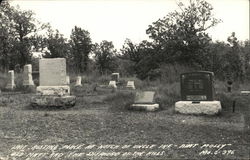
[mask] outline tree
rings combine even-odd
[[[45,56],[44,54],[43,57],[48,58],[67,58],[69,56],[70,48],[69,44],[67,43],[67,39],[63,37],[63,35],[59,33],[59,31],[58,30],[54,31],[49,28],[48,31],[48,38],[44,38],[45,43],[49,51],[50,52],[45,52]]]
[[[180,11],[171,12],[165,17],[157,21],[150,25],[146,32],[154,41],[154,44],[159,46],[162,57],[162,61],[169,63],[176,61],[185,64],[191,64],[198,67],[203,67],[203,59],[206,55],[207,51],[207,47],[211,40],[209,36],[206,31],[220,22],[220,21],[212,16],[212,12],[213,8],[210,4],[203,0],[190,0],[190,4],[186,7],[181,3],[178,4]]]
[[[4,62],[4,67],[9,69],[11,68],[13,69],[15,65],[19,64],[22,68],[26,63],[30,63],[31,62],[31,58],[32,56],[30,51],[32,46],[31,40],[31,36],[37,32],[38,30],[42,30],[43,29],[43,25],[34,18],[35,14],[31,11],[30,10],[24,11],[26,10],[20,10],[19,6],[15,7],[11,7],[7,1],[3,1],[1,5],[0,15],[1,17],[1,26],[0,31],[1,35],[2,45],[0,49],[1,57],[1,59],[5,58],[6,60]],[[7,42],[8,44],[5,43]]]
[[[112,42],[113,41],[108,41],[104,40],[99,44],[95,44],[93,52],[94,52],[94,57],[96,64],[96,65],[98,69],[101,74],[107,74],[107,72],[114,71],[116,66],[115,62],[115,58],[116,50],[115,51],[114,46]]]
[[[72,54],[75,66],[75,68],[78,72],[82,73],[87,70],[89,59],[89,55],[92,49],[92,45],[93,46],[91,41],[90,34],[89,32],[76,26],[72,30],[71,37],[70,35],[71,40],[70,42],[72,50]]]

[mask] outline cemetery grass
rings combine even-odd
[[[138,159],[213,159],[249,159],[249,138],[250,111],[249,109],[250,97],[237,97],[237,107],[234,114],[232,112],[231,101],[236,96],[232,94],[218,93],[217,96],[223,103],[223,112],[217,116],[198,116],[175,114],[173,111],[173,103],[179,99],[178,92],[179,92],[178,83],[174,83],[163,86],[157,86],[157,81],[145,90],[157,89],[157,100],[162,106],[160,111],[150,113],[146,112],[132,111],[126,109],[126,106],[133,101],[134,92],[121,89],[120,91],[113,91],[109,89],[96,88],[94,92],[95,84],[86,84],[82,87],[74,88],[72,85],[72,93],[77,96],[77,103],[75,107],[65,109],[55,108],[33,108],[28,105],[32,94],[12,93],[2,93],[0,107],[0,158],[5,158],[12,153],[11,148],[15,145],[23,144],[31,146],[44,144],[48,145],[58,144],[62,145],[67,144],[92,144],[99,145],[103,144],[126,145],[131,145],[154,144],[158,145],[165,144],[174,144],[178,145],[185,144],[232,144],[231,148],[236,150],[235,154],[231,155],[199,155],[200,150],[170,149],[165,151],[165,155],[158,157],[142,157]],[[147,84],[142,81],[141,88]],[[137,157],[130,157],[129,159],[135,158]]]

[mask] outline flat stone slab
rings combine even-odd
[[[197,102],[187,101],[179,101],[175,103],[175,111],[180,113],[187,114],[198,114],[214,115],[218,114],[221,110],[221,105],[220,101],[201,101]]]
[[[129,109],[138,110],[151,111],[155,111],[159,109],[159,104],[132,104]]]
[[[76,101],[76,96],[45,96],[37,95],[33,97],[32,96],[31,102],[31,106],[36,107],[73,107],[75,105]]]
[[[52,95],[57,96],[70,95],[70,87],[66,85],[64,86],[38,86],[37,89],[37,94],[42,95]]]
[[[250,95],[250,91],[241,91],[241,95]]]
[[[151,91],[146,91],[142,92],[136,92],[135,101],[134,103],[137,104],[153,104],[154,102],[154,100],[155,92]]]

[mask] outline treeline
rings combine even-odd
[[[1,2],[0,13],[0,42],[0,67],[2,71],[18,68],[28,63],[32,63],[35,68],[37,65],[37,59],[32,58],[32,51],[38,51],[44,53],[43,57],[51,58],[62,57],[66,58],[69,71],[78,74],[87,74],[91,73],[102,74],[108,74],[112,72],[119,72],[123,75],[130,76],[136,76],[142,79],[158,79],[171,81],[175,81],[181,72],[196,70],[204,70],[213,71],[218,79],[224,80],[228,79],[241,81],[250,80],[250,69],[249,65],[250,59],[250,41],[239,42],[234,32],[228,36],[227,42],[212,42],[211,38],[206,31],[221,22],[221,20],[214,18],[212,13],[213,7],[205,1],[193,0],[187,7],[180,3],[178,5],[180,9],[170,13],[163,18],[158,20],[150,25],[146,31],[150,38],[149,42],[145,40],[137,44],[128,39],[125,40],[123,48],[118,52],[111,41],[103,40],[100,44],[92,42],[91,37],[89,32],[80,27],[75,26],[71,32],[70,39],[66,39],[58,30],[54,30],[50,25],[39,22],[34,18],[35,14],[31,11],[25,11],[21,10],[17,7],[11,7],[7,1]]]

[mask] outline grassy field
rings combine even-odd
[[[72,82],[71,87],[72,94],[77,95],[77,101],[76,106],[68,109],[52,108],[33,108],[29,106],[30,99],[34,93],[10,92],[3,92],[0,96],[0,159],[91,159],[180,159],[249,159],[250,119],[250,97],[237,95],[238,90],[231,94],[225,94],[221,88],[217,88],[217,99],[221,100],[223,106],[223,110],[221,114],[216,116],[201,116],[174,114],[174,102],[179,100],[179,83],[161,84],[155,82],[149,83],[140,81],[136,81],[137,88],[140,90],[156,90],[157,94],[157,100],[161,105],[161,110],[153,113],[126,110],[126,106],[133,102],[134,93],[123,89],[122,87],[117,91],[113,91],[109,89],[102,89],[89,81],[87,79],[82,87],[75,88]],[[236,109],[234,113],[232,111],[232,101],[236,99]],[[245,88],[244,86],[238,86],[238,89]],[[103,77],[103,85],[107,82]]]

